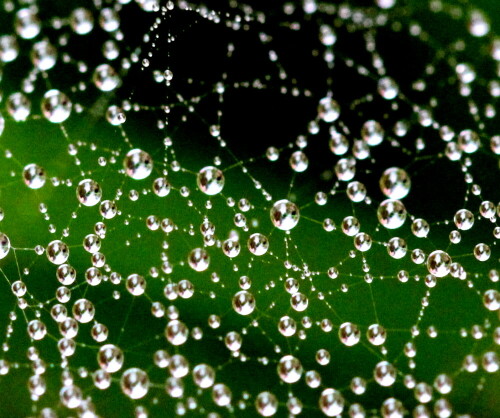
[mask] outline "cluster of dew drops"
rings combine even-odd
[[[36,245],[35,252],[57,266],[56,277],[60,284],[50,313],[62,334],[56,345],[62,357],[63,384],[59,394],[62,405],[84,416],[94,416],[94,404],[76,384],[67,366],[77,350],[76,338],[80,324],[94,322],[91,333],[96,342],[103,343],[97,351],[97,370],[90,374],[95,387],[104,391],[112,385],[114,374],[120,372],[119,382],[122,392],[134,401],[145,398],[152,386],[147,371],[134,367],[122,371],[125,353],[119,345],[107,343],[108,328],[94,321],[96,310],[93,302],[84,298],[72,301],[70,288],[75,282],[77,272],[70,264],[70,247],[62,240],[53,240],[45,246]],[[34,69],[23,82],[22,91],[10,94],[4,101],[7,117],[21,123],[36,114],[29,97],[39,76],[49,74],[59,60],[70,61],[69,55],[58,56],[58,47],[41,37],[42,25],[35,6],[15,10],[14,3],[5,2],[4,9],[15,14],[14,34],[0,35],[0,60],[3,66],[15,61],[20,53],[19,41],[34,40],[29,56]],[[358,139],[351,143],[344,132],[336,127],[343,110],[330,93],[317,103],[317,117],[307,128],[312,136],[325,124],[330,127],[329,148],[338,159],[332,171],[340,184],[344,184],[347,198],[354,203],[374,204],[365,185],[356,180],[356,163],[370,157],[370,150],[388,140],[382,122],[369,119],[363,125]],[[68,17],[50,22],[57,29],[68,27],[77,35],[84,36],[99,28],[110,35],[101,50],[107,62],[93,69],[91,83],[104,94],[118,89],[121,84],[120,72],[139,60],[137,54],[119,63],[121,39],[119,12],[131,0],[120,0],[112,7],[99,7],[98,20],[94,23],[94,13],[85,8],[75,8]],[[76,184],[75,197],[82,207],[98,206],[102,220],[96,223],[94,233],[85,236],[83,247],[91,256],[92,266],[84,272],[86,283],[97,287],[104,279],[116,284],[124,283],[128,293],[139,297],[145,293],[147,280],[136,272],[123,279],[116,271],[105,277],[99,269],[106,268],[106,256],[100,252],[102,240],[106,238],[106,221],[120,215],[119,201],[103,200],[101,184],[87,176]],[[154,352],[154,364],[170,372],[163,389],[173,399],[184,399],[184,378],[190,374],[197,388],[211,391],[214,403],[220,407],[247,408],[249,395],[235,403],[229,384],[217,383],[214,366],[202,363],[192,367],[182,354],[171,355],[165,349]],[[432,226],[424,219],[409,215],[403,202],[411,191],[412,179],[404,168],[391,166],[382,173],[378,185],[386,199],[379,203],[376,212],[378,224],[388,230],[397,230],[411,218],[411,231],[415,237],[426,239]],[[348,412],[353,418],[366,416],[361,403],[348,404],[340,389],[322,386],[322,374],[315,370],[305,370],[299,358],[287,353],[277,361],[277,375],[282,382],[291,385],[303,379],[310,388],[322,388],[317,405],[326,416],[336,416]],[[461,165],[474,196],[481,196],[481,189],[468,172],[475,153],[485,146],[484,140],[476,131],[468,129],[455,133],[452,128],[435,122],[427,109],[415,107],[420,125],[438,130],[443,141],[445,157]],[[382,244],[392,259],[411,258],[412,263],[426,267],[425,285],[431,290],[444,276],[466,281],[469,277],[463,266],[446,251],[438,249],[428,254],[417,248],[410,251],[404,238],[395,236]],[[454,408],[446,397],[453,389],[453,378],[440,373],[432,384],[418,381],[411,375],[404,375],[404,385],[413,391],[418,404],[413,416],[451,416]],[[121,174],[135,181],[152,181],[151,192],[162,198],[170,195],[172,188],[166,175],[153,179],[155,161],[147,151],[133,147],[122,158]],[[211,247],[219,247],[227,258],[236,260],[242,249],[238,233],[221,243],[215,236],[215,226],[205,218],[200,227],[205,244],[190,251],[186,261],[194,271],[203,272],[209,269]],[[477,214],[465,208],[457,210],[453,218],[456,228],[448,234],[450,244],[459,244],[464,231],[473,230],[477,215],[491,222],[494,240],[500,238],[497,218],[500,214],[500,203],[480,199]],[[74,113],[83,113],[82,105],[72,103],[71,94],[49,88],[40,100],[40,113],[48,122],[61,125]],[[201,328],[189,330],[173,304],[167,309],[156,301],[151,311],[155,317],[168,316],[164,337],[172,346],[181,347],[189,338],[202,339]],[[268,221],[289,239],[301,220],[299,204],[289,199],[274,199],[262,189],[267,201],[271,200]],[[284,406],[272,391],[259,392],[252,402],[258,415],[272,416],[284,407],[291,416],[305,413],[300,397],[291,394]],[[215,164],[200,169],[196,176],[196,188],[207,197],[220,197],[225,185],[224,170]],[[362,232],[359,220],[353,215],[342,220],[341,233],[354,239],[350,255],[368,252],[375,243],[369,233]],[[44,377],[46,366],[34,345],[27,350],[34,372],[27,383],[32,400],[37,402],[48,390]],[[237,314],[250,317],[257,310],[257,298],[252,292],[250,278],[241,276],[239,289],[229,302]],[[195,11],[202,17],[217,22],[220,15],[181,1],[177,6],[169,1],[161,9],[156,0],[136,0],[144,11],[166,14],[175,7]],[[490,374],[500,369],[500,359],[495,351],[486,351],[480,360],[469,354],[464,360],[463,370],[474,373],[480,366]],[[45,168],[35,163],[24,166],[21,177],[29,189],[43,189],[48,179]],[[384,387],[391,387],[398,378],[398,369],[384,359],[373,368],[373,382]],[[261,257],[269,253],[273,239],[282,239],[277,234],[272,237],[253,232],[245,244],[252,256]],[[305,312],[311,300],[305,293],[300,293],[297,279],[288,278],[285,283],[292,309],[297,312]],[[294,173],[306,173],[310,163],[306,152],[307,140],[302,137],[297,140],[298,150],[291,153],[288,165]],[[396,80],[383,74],[378,80],[378,94],[387,101],[397,101],[403,97]],[[476,78],[475,70],[468,63],[458,63],[455,68],[463,96],[469,95]],[[167,300],[193,297],[194,284],[184,279],[164,286]],[[361,331],[355,323],[345,322],[338,327],[338,339],[348,348],[361,342]],[[477,38],[489,37],[490,25],[482,12],[474,12],[467,22],[470,35]],[[328,65],[333,65],[333,52],[337,39],[334,28],[323,23],[318,35],[327,52],[324,58]],[[128,101],[119,106],[110,105],[104,115],[110,124],[122,129],[126,121],[126,112],[134,108]],[[286,314],[277,321],[277,329],[283,336],[305,338],[296,321]],[[389,396],[381,405],[380,413],[385,417],[400,417],[405,413],[404,402]],[[367,327],[366,338],[372,346],[383,347],[389,332],[379,323]],[[176,227],[174,221],[151,215],[146,220],[147,229],[171,233]],[[27,322],[27,332],[33,341],[43,340],[49,331],[40,318]],[[243,338],[240,332],[232,331],[223,337],[227,349],[236,357],[240,356]],[[489,311],[500,311],[500,293],[492,288],[482,294],[484,308]],[[30,291],[21,279],[10,284],[21,310],[29,305],[24,296]],[[471,252],[479,262],[487,261],[493,255],[489,244],[477,243]],[[361,377],[353,377],[349,389],[356,395],[362,395],[371,382]],[[420,332],[417,326],[411,329],[412,339],[404,346],[404,355],[412,362],[417,350],[413,340]],[[14,248],[6,233],[0,233],[0,258],[5,259]],[[331,362],[331,354],[326,348],[316,351],[316,363],[324,367]],[[396,0],[378,0],[373,3],[382,15],[396,6]],[[177,405],[176,414],[198,407],[196,399],[191,397]],[[276,162],[285,151],[270,146],[264,155],[269,162]],[[301,6],[306,14],[315,14],[320,6],[313,0],[305,0]],[[500,63],[500,39],[493,38],[491,52],[492,59]],[[172,83],[174,76],[170,69],[155,74],[159,82]],[[495,155],[500,155],[500,136],[493,136],[487,145]],[[320,206],[327,204],[328,194],[318,191],[314,202]],[[490,95],[500,97],[500,84],[493,80],[489,85]],[[395,135],[403,138],[408,127],[402,122],[395,125]],[[234,219],[235,225],[247,229],[245,216],[239,212]],[[331,232],[338,228],[330,218],[322,222],[324,231]],[[0,374],[8,374],[12,366],[5,360],[0,360]],[[410,274],[402,269],[396,275],[402,283],[410,281]],[[210,328],[218,328],[221,319],[213,314],[209,319]],[[322,331],[329,332],[334,328],[331,320],[321,321]],[[331,267],[326,274],[333,280],[339,276],[338,267]],[[498,270],[490,270],[488,279],[495,284],[499,279]],[[474,338],[482,338],[485,331],[479,325],[472,331]],[[500,344],[500,326],[492,332],[495,345]],[[147,416],[147,408],[138,405],[136,416]],[[211,136],[219,137],[220,126],[210,126]],[[40,416],[55,416],[55,410],[44,408]],[[165,274],[172,273],[172,266],[166,261],[162,268]],[[249,201],[240,201],[239,210],[248,211]],[[311,328],[311,318],[303,317],[303,328]],[[5,128],[5,119],[0,113],[0,136]],[[291,14],[295,6],[287,2],[284,12]],[[77,147],[70,143],[69,154],[76,157]],[[373,280],[368,267],[364,279],[368,284]],[[431,327],[426,332],[434,338],[439,331]],[[440,1],[432,1],[434,8],[444,7]],[[232,208],[236,202],[229,197],[226,204]],[[350,17],[347,4],[340,12]],[[129,195],[131,201],[139,199],[136,192]],[[495,113],[493,108],[486,108],[486,115]],[[181,194],[189,194],[188,188],[180,188]],[[416,148],[423,149],[426,145],[419,141]],[[414,89],[425,89],[420,81]],[[44,213],[47,209],[42,203],[39,210]],[[148,58],[140,63],[148,68]],[[65,306],[71,301],[71,313]],[[62,36],[61,47],[68,40]],[[412,28],[418,35],[422,29]],[[433,399],[434,408],[427,406]],[[430,303],[424,298],[423,307]]]

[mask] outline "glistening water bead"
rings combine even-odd
[[[132,368],[125,371],[122,376],[120,381],[120,385],[123,392],[127,396],[132,399],[139,399],[144,397],[148,392],[150,384],[148,374],[144,371],[138,368]]]
[[[59,240],[54,240],[48,244],[46,252],[48,260],[52,263],[58,265],[64,264],[67,260],[69,256],[69,249],[67,245],[63,242]]]
[[[427,266],[429,273],[437,277],[444,277],[450,272],[451,258],[446,252],[440,250],[436,250],[429,254],[427,261]]]
[[[249,315],[254,311],[256,306],[256,302],[254,296],[248,291],[243,290],[238,292],[233,296],[232,303],[233,308],[235,312],[241,315]]]
[[[387,199],[382,202],[379,206],[377,212],[378,220],[385,228],[390,229],[396,229],[402,226],[405,222],[407,213],[405,207],[401,201],[393,199]]]
[[[1,259],[5,258],[8,254],[10,250],[10,241],[7,235],[1,232],[0,233],[0,259]]]
[[[340,107],[337,102],[330,97],[325,97],[320,100],[318,107],[318,116],[324,121],[328,123],[335,122],[333,121],[337,120],[340,114]]]
[[[273,225],[279,229],[286,231],[293,229],[298,223],[300,216],[299,210],[296,204],[286,199],[282,199],[274,203],[270,211],[270,215]]]
[[[114,373],[118,371],[122,368],[124,361],[124,356],[122,350],[117,346],[113,344],[105,344],[99,348],[97,356],[97,361],[100,367],[108,373]]]
[[[102,64],[97,67],[94,71],[93,77],[93,81],[96,87],[100,90],[104,92],[108,92],[113,90],[118,87],[121,81],[119,76],[114,68],[108,64]]]
[[[224,186],[225,180],[222,171],[215,167],[211,166],[207,166],[200,170],[197,177],[197,183],[199,190],[208,195],[214,195],[219,194],[222,190]]]
[[[98,183],[91,179],[85,179],[80,181],[77,187],[76,192],[77,197],[80,203],[86,206],[94,206],[100,202],[102,195],[102,191]]]
[[[127,176],[133,179],[137,180],[141,180],[147,178],[151,173],[153,169],[153,161],[150,155],[146,152],[140,149],[131,149],[126,155],[123,162],[123,165],[126,171]]]
[[[23,172],[23,179],[25,183],[29,188],[34,189],[38,189],[44,186],[46,180],[46,176],[44,168],[33,163],[24,167]]]
[[[395,80],[390,77],[382,77],[378,82],[377,88],[379,93],[384,99],[389,100],[396,98],[399,92],[399,88]]]
[[[277,367],[277,371],[280,378],[285,382],[290,384],[295,383],[299,381],[301,377],[303,372],[303,368],[300,360],[295,357],[291,355],[284,355],[280,360]]]
[[[65,121],[71,114],[72,108],[72,104],[70,100],[67,95],[55,89],[53,89],[46,92],[43,97],[41,104],[41,109],[44,116],[47,120],[53,123],[61,123]]]
[[[205,249],[200,248],[196,248],[191,251],[188,258],[188,262],[191,268],[196,271],[200,272],[205,271],[209,267],[210,261],[210,257],[208,253]]]
[[[401,199],[407,196],[410,190],[411,185],[411,181],[406,171],[400,168],[396,167],[392,167],[385,170],[382,175],[379,182],[380,188],[384,195],[391,199]]]

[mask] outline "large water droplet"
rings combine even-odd
[[[150,155],[146,152],[142,150],[138,149],[133,149],[128,152],[125,157],[123,163],[127,175],[132,178],[136,180],[141,180],[147,178],[151,174],[153,167],[153,161]]]
[[[382,175],[380,179],[379,183],[381,190],[388,198],[393,199],[401,199],[407,196],[409,192],[411,185],[411,181],[406,171],[400,168],[396,167],[392,167],[385,170]]]
[[[273,225],[278,228],[285,231],[293,229],[297,224],[299,220],[300,216],[299,210],[296,204],[286,199],[282,199],[274,203],[270,211],[270,215]]]

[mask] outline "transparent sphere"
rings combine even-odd
[[[458,229],[463,230],[467,230],[471,229],[474,224],[474,217],[473,213],[466,209],[459,209],[461,210],[457,211],[454,217],[454,222]]]
[[[54,240],[48,244],[46,252],[48,260],[52,263],[58,265],[64,264],[67,260],[69,256],[69,247],[63,242],[59,240]]]
[[[76,8],[71,12],[70,19],[70,24],[72,29],[76,34],[81,35],[85,35],[91,32],[94,25],[94,21],[92,13],[88,10],[84,8]]]
[[[267,417],[275,415],[278,409],[278,401],[275,395],[270,392],[266,391],[258,394],[255,401],[255,406],[258,413],[262,416]]]
[[[34,66],[41,71],[45,71],[49,70],[55,66],[57,58],[57,50],[51,43],[46,40],[43,40],[34,44],[30,56],[31,56],[31,60]]]
[[[329,123],[337,120],[340,114],[340,107],[337,102],[330,97],[325,97],[320,100],[318,107],[318,116],[324,121]]]
[[[396,98],[399,93],[399,88],[395,80],[390,77],[382,77],[378,82],[378,92],[384,99],[389,100]]]
[[[41,321],[37,319],[34,319],[29,322],[27,326],[28,335],[33,339],[36,340],[40,340],[44,338],[47,332],[47,330],[45,324]]]
[[[77,187],[76,191],[77,197],[80,203],[84,205],[89,207],[97,205],[100,201],[102,196],[102,191],[100,185],[95,181],[91,179],[85,179],[80,181]]]
[[[229,405],[231,403],[232,395],[231,390],[224,384],[219,383],[219,384],[214,385],[213,389],[212,390],[212,398],[216,405],[221,406],[221,407]]]
[[[210,257],[208,253],[205,249],[200,248],[196,248],[191,251],[188,258],[188,262],[191,268],[196,271],[200,272],[205,271],[209,267],[210,261]]]
[[[123,162],[123,165],[126,171],[127,176],[131,177],[133,179],[137,180],[141,180],[147,178],[151,173],[153,169],[153,161],[150,155],[146,152],[142,150],[138,149],[131,149],[126,155]]]
[[[11,244],[10,246],[10,241],[7,235],[1,232],[0,233],[0,259],[2,259],[6,257],[10,250]]]
[[[367,145],[371,146],[375,146],[379,145],[383,141],[385,133],[383,128],[379,122],[373,120],[369,120],[364,123],[361,130],[361,136],[363,140]]]
[[[475,132],[471,130],[464,130],[459,133],[457,142],[460,149],[465,152],[471,154],[477,151],[480,147],[481,143],[479,135]]]
[[[214,369],[210,366],[206,364],[199,364],[194,367],[192,374],[195,384],[199,387],[205,389],[210,387],[214,385],[215,379],[215,373]]]
[[[321,410],[326,416],[330,417],[334,417],[342,414],[344,407],[345,401],[341,393],[333,388],[328,388],[323,390],[320,396],[319,401],[319,406]]]
[[[220,193],[224,187],[225,179],[222,171],[215,167],[211,166],[207,166],[200,170],[197,177],[197,184],[199,189],[204,193],[208,195],[215,195]]]
[[[187,340],[189,334],[189,330],[187,326],[181,321],[176,319],[169,321],[165,329],[165,336],[172,345],[177,346],[184,344]]]
[[[387,337],[387,333],[384,327],[378,324],[373,324],[371,325],[370,325],[367,331],[367,338],[369,342],[373,345],[377,346],[381,345],[385,343]]]
[[[253,254],[257,256],[261,256],[267,253],[269,246],[269,242],[268,238],[264,235],[259,233],[253,233],[249,238],[247,244],[249,251]]]
[[[281,379],[282,380],[287,383],[295,383],[300,380],[303,372],[303,368],[300,361],[295,357],[290,355],[286,355],[281,358],[278,364],[277,369],[278,374]]]
[[[270,211],[270,215],[273,225],[279,229],[286,231],[294,228],[297,224],[299,220],[300,216],[299,210],[296,204],[286,199],[282,199],[274,203]]]
[[[16,13],[14,25],[17,33],[21,38],[26,39],[33,39],[40,33],[41,29],[41,21],[33,10],[29,8],[23,8]]]
[[[447,275],[450,271],[451,261],[451,257],[445,252],[440,250],[436,250],[429,254],[427,261],[427,268],[429,272],[433,275],[437,277],[443,277]]]
[[[106,119],[111,125],[116,126],[122,125],[126,120],[126,116],[123,110],[117,106],[115,105],[111,105],[113,106],[109,106],[106,112]]]
[[[113,90],[118,87],[121,81],[119,75],[113,67],[108,64],[101,64],[94,70],[93,81],[96,87],[100,90],[104,92],[108,92]]]
[[[41,107],[42,113],[47,120],[53,123],[61,123],[65,121],[71,115],[72,105],[70,100],[67,95],[55,89],[51,89],[45,93],[41,102]]]
[[[150,383],[149,378],[146,372],[138,368],[130,368],[124,372],[121,378],[120,383],[121,388],[123,393],[127,396],[132,399],[139,399],[144,397],[148,392]]]
[[[19,53],[19,47],[15,36],[11,35],[2,35],[0,38],[0,61],[6,63],[14,61],[17,57]]]
[[[384,195],[391,199],[401,199],[407,196],[410,190],[411,185],[411,181],[406,171],[400,168],[396,167],[392,167],[385,170],[382,175],[379,182],[380,188]]]
[[[24,121],[30,116],[31,112],[31,102],[25,94],[17,92],[10,95],[7,99],[6,106],[7,110],[10,115],[15,121],[20,122]]]
[[[289,160],[290,167],[291,167],[293,171],[298,172],[298,173],[303,172],[307,169],[309,165],[309,161],[307,156],[304,152],[300,151],[295,151],[291,156]]]
[[[353,346],[357,344],[360,340],[360,332],[358,328],[355,324],[348,322],[344,322],[346,323],[341,324],[339,330],[339,338],[342,343],[347,346]]]
[[[147,283],[145,279],[141,275],[137,274],[133,274],[129,275],[126,280],[126,288],[131,295],[137,296],[142,295],[145,291]]]
[[[248,291],[243,290],[238,292],[234,295],[232,300],[232,304],[234,311],[241,315],[249,315],[254,311],[256,306],[256,302],[254,296]]]
[[[377,212],[378,220],[385,228],[390,229],[396,229],[400,227],[404,224],[407,214],[406,209],[402,202],[398,200],[391,199],[387,199],[382,202],[379,206]]]
[[[374,370],[374,379],[379,385],[387,387],[393,385],[396,380],[397,372],[393,365],[386,361],[380,361],[376,366]]]
[[[46,174],[44,168],[33,163],[24,167],[23,172],[23,179],[25,183],[29,188],[34,189],[38,189],[44,186],[46,179]]]
[[[97,361],[101,369],[102,369],[108,373],[114,373],[118,371],[122,368],[124,360],[124,356],[121,348],[113,344],[105,344],[99,348],[97,356]]]
[[[95,313],[95,308],[92,302],[85,298],[81,298],[74,303],[72,311],[73,312],[73,316],[78,322],[83,323],[87,323],[93,320]]]

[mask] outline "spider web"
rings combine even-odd
[[[12,415],[161,416],[166,413],[220,416],[287,415],[415,416],[463,414],[493,417],[498,409],[499,329],[498,258],[498,178],[500,143],[496,134],[500,47],[492,18],[496,6],[484,4],[484,12],[463,2],[316,2],[309,0],[300,3],[220,2],[82,2],[92,16],[93,30],[83,35],[74,30],[74,5],[30,3],[31,11],[40,17],[40,33],[31,38],[20,18],[25,6],[7,2],[0,17],[5,34],[1,39],[4,130],[1,137],[1,229],[12,245],[0,263],[0,272],[5,280],[0,316],[4,330],[0,385],[7,394],[1,413]],[[408,195],[401,198],[407,218],[401,227],[387,229],[379,219],[379,206],[386,198],[378,182],[389,167],[404,169],[411,181]],[[73,104],[69,119],[52,124],[40,110],[43,95],[52,88],[65,92]],[[70,252],[65,263],[77,270],[74,282],[63,284],[47,255],[52,241],[61,239]],[[300,212],[298,224],[286,232],[269,219],[273,205],[282,198],[294,203]],[[128,151],[143,149],[153,161],[153,171],[143,179],[132,179],[123,166]],[[224,175],[224,188],[213,196],[203,193],[196,180],[204,167],[216,167]],[[54,68],[38,69],[31,50],[42,39],[58,47]],[[99,202],[88,207],[76,198],[77,185],[86,178],[95,181],[103,191]],[[104,62],[113,67],[120,82],[109,91],[100,91],[94,70]],[[432,276],[428,255],[440,250],[452,258],[444,277]],[[98,358],[104,344],[112,344],[124,358],[117,370]],[[43,168],[44,186],[36,189],[26,181],[26,166],[34,163]],[[32,104],[26,120],[17,122],[14,95],[20,91]],[[456,213],[468,209],[475,219],[470,230],[460,226]],[[192,262],[193,249],[204,249],[210,258],[208,266]],[[16,37],[18,58],[9,62],[6,36]],[[393,238],[403,239],[401,259],[388,253]],[[82,298],[91,305],[87,322],[75,309]],[[418,237],[417,219],[425,219],[431,230],[425,237]],[[104,201],[115,202],[117,214],[104,217]],[[169,192],[160,197],[156,178],[168,182]],[[366,133],[368,120],[380,123],[372,136]],[[238,307],[237,294],[253,301]],[[325,113],[323,97],[334,109]],[[144,279],[134,286],[134,274]],[[252,249],[252,237],[261,241]]]

